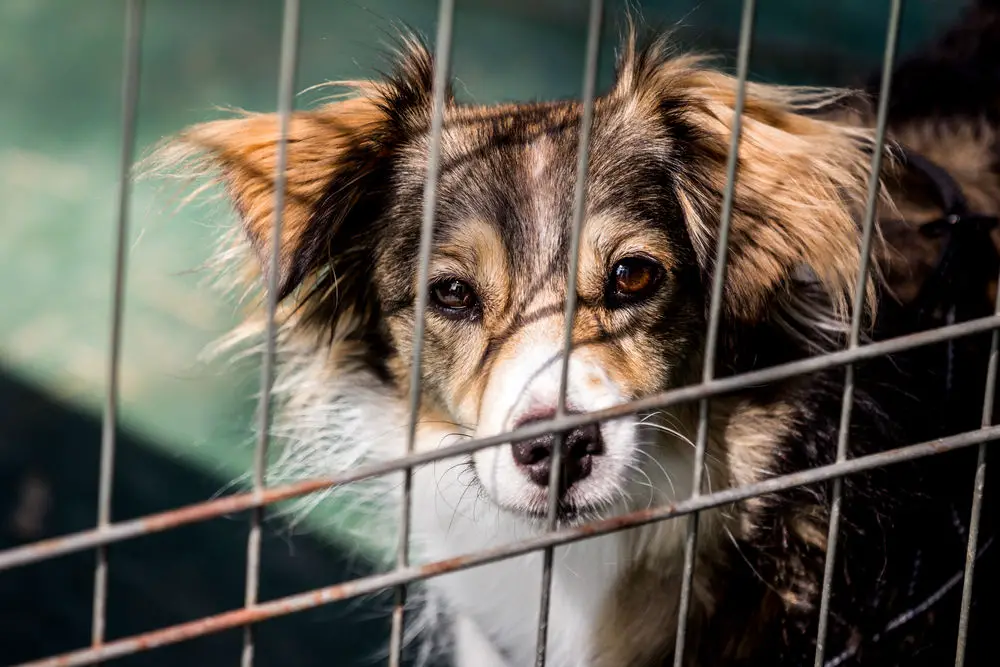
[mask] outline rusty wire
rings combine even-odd
[[[524,540],[417,566],[412,565],[287,597],[114,641],[97,648],[86,649],[22,664],[13,667],[70,667],[93,664],[102,659],[115,658],[174,643],[372,593],[400,585],[515,557],[552,546],[561,545],[710,509],[750,498],[957,450],[987,442],[1000,436],[1000,425],[861,457],[772,478],[765,481],[706,494],[668,505],[641,510],[556,531],[543,533]]]

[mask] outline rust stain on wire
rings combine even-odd
[[[195,504],[132,520],[115,523],[107,527],[83,531],[60,537],[48,539],[0,552],[0,571],[37,561],[60,556],[86,549],[123,541],[144,535],[161,532],[185,525],[199,522],[279,502],[329,488],[332,480],[317,479],[275,487],[257,493],[245,493]]]
[[[766,494],[806,485],[984,443],[1000,437],[1000,426],[994,426],[778,477],[749,485],[728,489],[655,508],[650,508],[582,525],[545,533],[521,541],[419,566],[411,566],[287,597],[107,643],[99,647],[81,650],[22,664],[14,667],[74,667],[123,656],[254,623],[452,572],[511,558],[548,548],[709,509]]]

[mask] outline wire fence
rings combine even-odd
[[[701,383],[673,389],[626,404],[584,414],[566,413],[566,389],[576,303],[576,280],[587,187],[587,170],[604,2],[591,0],[584,71],[582,115],[574,202],[558,410],[553,420],[530,423],[513,431],[413,454],[420,395],[421,372],[411,372],[410,416],[406,455],[396,460],[365,465],[347,473],[272,487],[264,485],[271,416],[270,397],[275,365],[275,317],[281,219],[284,208],[287,143],[299,49],[300,1],[284,0],[278,107],[280,127],[275,183],[275,218],[267,290],[267,339],[261,367],[260,434],[255,448],[252,490],[120,523],[111,521],[111,481],[113,477],[130,180],[134,157],[144,0],[126,0],[122,96],[122,145],[105,410],[102,429],[97,527],[92,529],[1,551],[0,571],[88,549],[97,550],[93,599],[92,644],[88,648],[27,663],[19,667],[66,667],[92,664],[229,629],[244,627],[242,667],[254,666],[254,623],[394,587],[395,593],[389,664],[401,665],[407,584],[536,551],[545,553],[535,665],[545,664],[554,547],[643,525],[686,516],[688,522],[674,664],[683,665],[699,511],[805,485],[833,480],[833,495],[814,665],[823,667],[845,476],[969,447],[978,447],[955,662],[956,667],[963,666],[985,483],[987,442],[1000,437],[1000,426],[992,426],[1000,332],[1000,293],[991,316],[861,345],[859,332],[870,258],[902,0],[890,0],[872,167],[863,224],[862,253],[848,344],[845,349],[733,376],[715,378],[715,363],[749,59],[754,32],[756,0],[744,0],[739,35],[736,102],[712,289]],[[410,475],[413,467],[510,442],[551,434],[561,439],[571,429],[636,413],[698,400],[699,416],[691,497],[674,503],[570,527],[556,526],[561,447],[554,446],[549,485],[547,531],[524,540],[419,566],[409,563]],[[261,603],[258,597],[262,513],[271,504],[401,470],[405,474],[403,512],[395,570]],[[105,641],[108,545],[241,511],[251,511],[243,608],[115,641]],[[847,458],[855,363],[927,345],[992,332],[981,429],[852,459]],[[845,378],[835,463],[776,477],[748,485],[702,494],[702,473],[708,439],[709,402],[712,397],[813,372],[843,367]],[[454,0],[441,0],[439,7],[430,144],[421,233],[412,368],[421,368],[430,256],[453,25]]]

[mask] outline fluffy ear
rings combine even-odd
[[[821,119],[815,112],[840,102],[846,93],[822,89],[772,86],[748,83],[738,162],[725,295],[726,312],[737,318],[754,322],[764,316],[768,305],[785,296],[796,275],[813,274],[828,299],[827,310],[842,323],[853,299],[860,261],[860,221],[867,193],[873,138],[870,130]],[[671,167],[694,248],[704,270],[710,274],[716,248],[737,88],[736,79],[706,67],[704,59],[694,56],[672,57],[661,40],[638,52],[631,37],[620,62],[615,94],[631,98],[641,109],[662,119],[676,146]],[[870,279],[867,294],[869,307],[874,306],[874,282]]]
[[[371,99],[361,97],[328,104],[318,109],[293,114],[288,128],[285,206],[281,222],[279,290],[284,297],[303,280],[314,257],[310,241],[322,223],[313,217],[319,202],[334,183],[359,183],[372,168],[379,152],[373,141],[384,122],[384,114]],[[259,262],[259,269],[263,274],[269,266],[275,220],[275,183],[280,132],[278,114],[247,114],[242,117],[205,123],[186,129],[167,146],[159,158],[174,162],[182,160],[190,168],[210,170],[217,174],[239,216],[245,238]],[[345,215],[361,193],[355,191],[344,196]]]
[[[336,84],[351,89],[341,100],[291,115],[287,138],[286,191],[280,238],[279,298],[283,299],[300,286],[309,286],[296,305],[319,310],[334,320],[358,307],[371,309],[364,283],[373,227],[386,194],[387,172],[398,145],[428,127],[432,94],[433,67],[429,51],[415,39],[405,36],[394,72],[381,81],[345,82]],[[152,158],[153,170],[195,175],[212,174],[221,183],[238,214],[243,234],[238,244],[251,249],[250,278],[258,287],[270,264],[275,218],[275,183],[280,135],[278,114],[244,114],[239,117],[192,126],[169,140]]]

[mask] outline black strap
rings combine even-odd
[[[943,213],[941,217],[920,225],[920,233],[929,238],[948,237],[936,266],[914,303],[921,324],[939,321],[942,314],[956,308],[964,310],[967,301],[982,296],[983,292],[976,293],[969,291],[977,285],[995,278],[994,260],[996,251],[989,232],[1000,223],[997,217],[973,213],[961,188],[948,172],[930,160],[904,148],[902,154],[906,165],[923,173],[933,184]]]
[[[947,324],[987,314],[981,311],[987,284],[997,276],[998,254],[989,232],[1000,223],[996,216],[984,215],[971,211],[967,200],[960,186],[947,171],[929,159],[904,148],[901,153],[905,165],[922,173],[934,184],[938,202],[943,212],[943,216],[921,225],[920,233],[929,238],[948,236],[934,270],[922,286],[917,298],[910,304],[918,327],[922,328]],[[946,390],[950,393],[955,371],[954,344],[950,340],[947,347],[946,374]]]
[[[968,214],[968,203],[961,188],[946,170],[930,160],[905,148],[901,148],[900,153],[905,164],[921,172],[934,183],[941,207],[945,212],[945,217],[952,215],[963,215]]]

